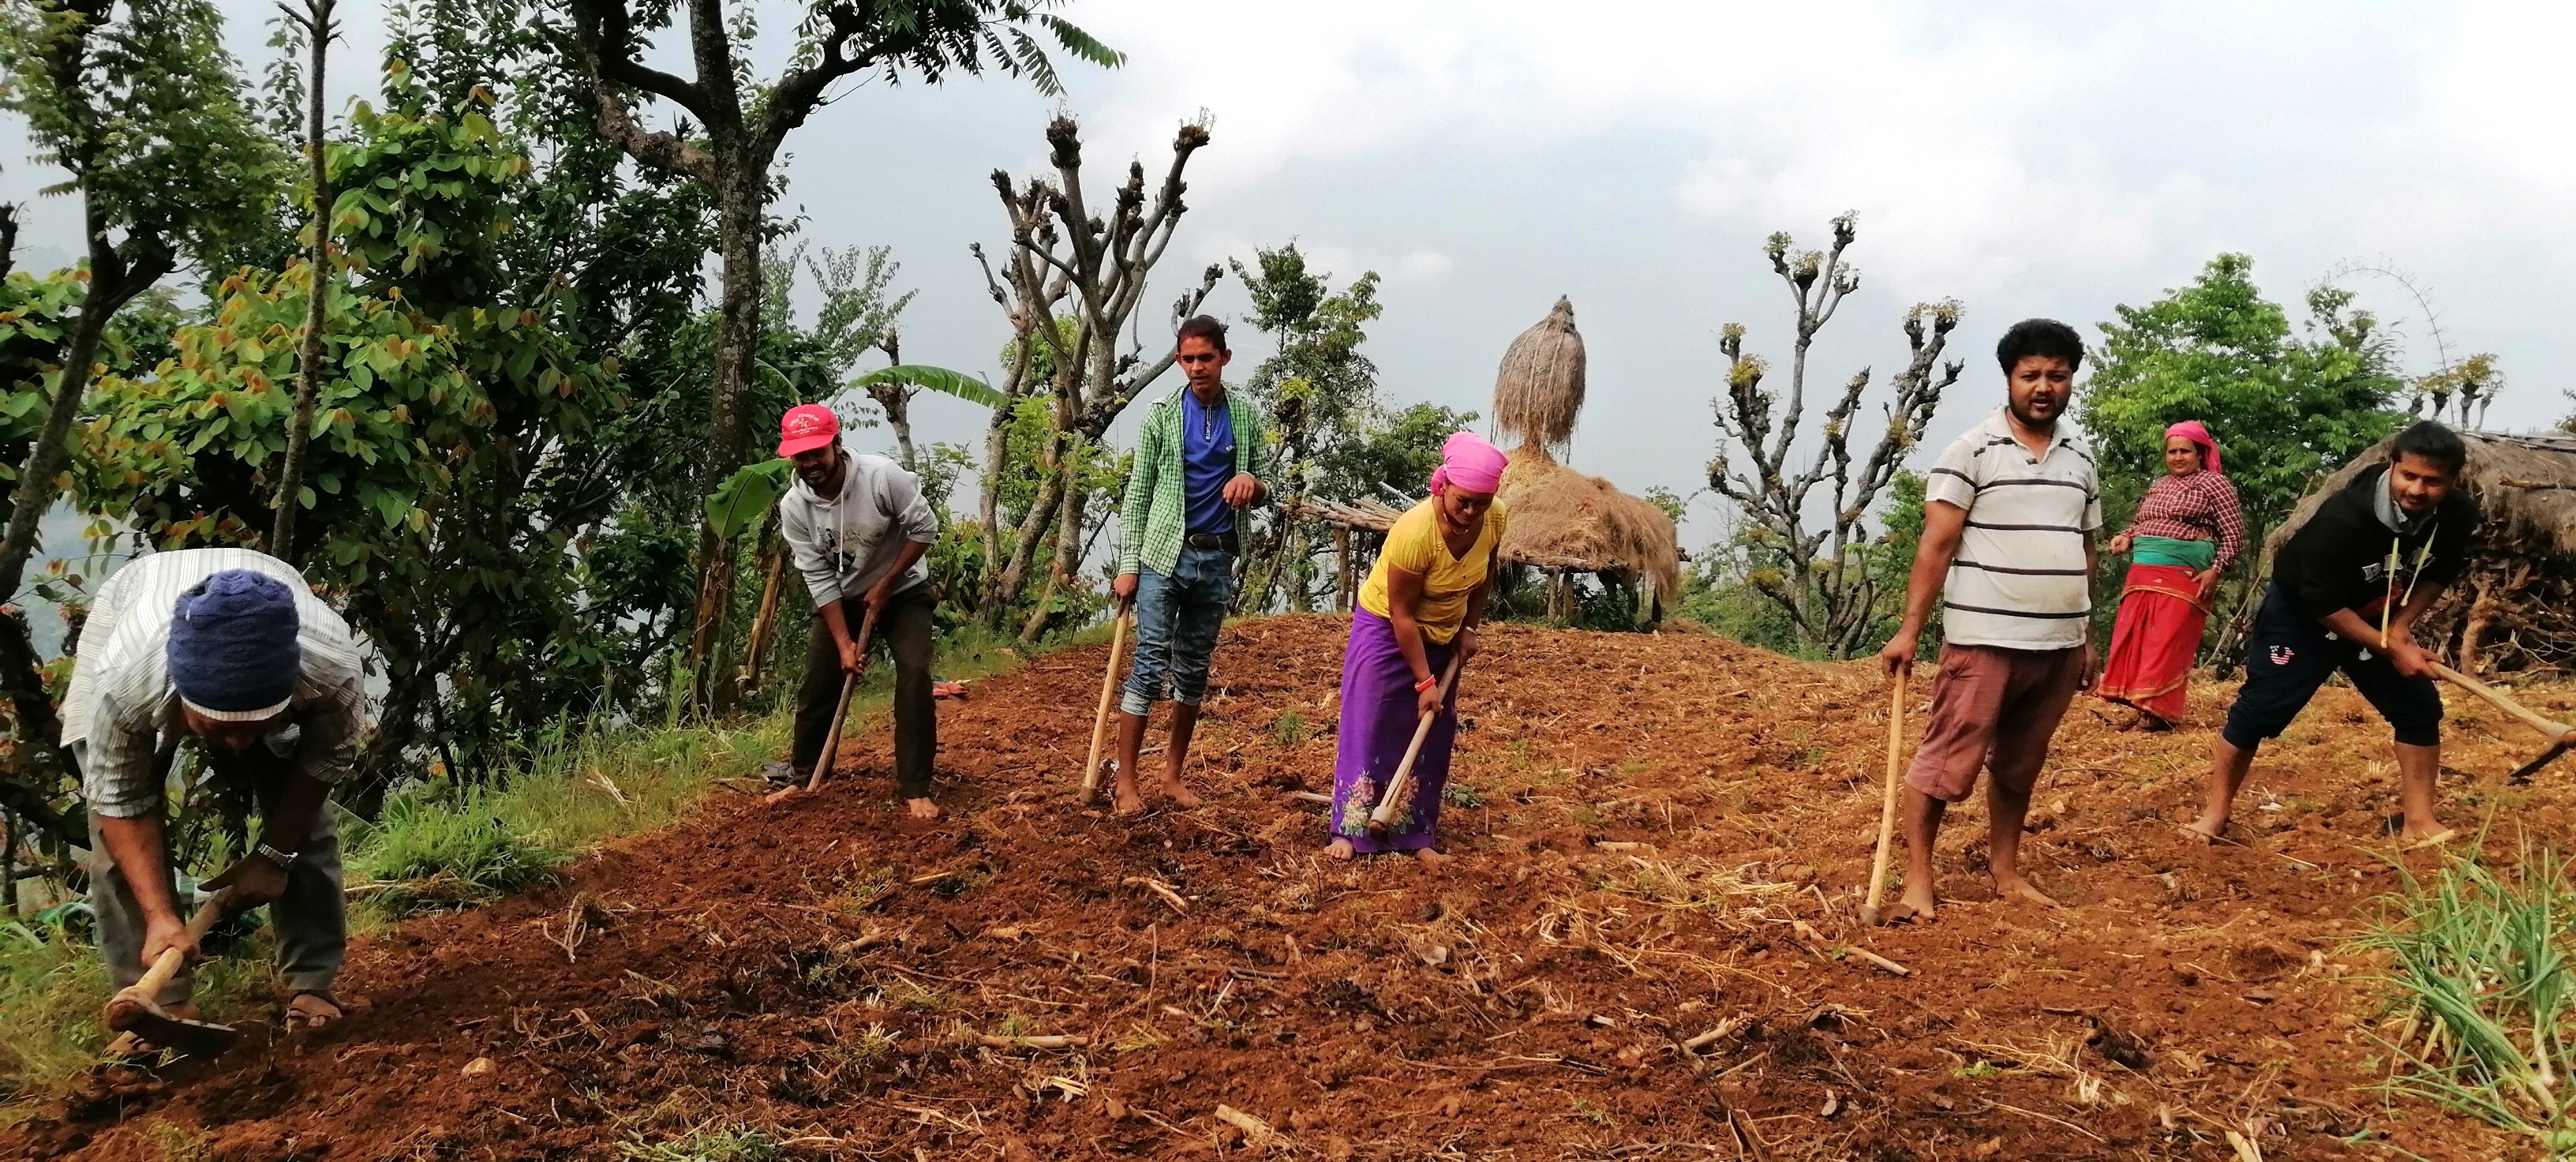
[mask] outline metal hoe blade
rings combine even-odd
[[[145,1041],[196,1058],[212,1058],[226,1052],[241,1036],[234,1027],[202,1021],[181,1019],[139,1004],[116,1014],[109,1024],[118,1031],[133,1033]]]
[[[2539,755],[2511,773],[2508,777],[2509,784],[2526,784],[2530,782],[2532,775],[2576,746],[2576,738],[2557,742]]]

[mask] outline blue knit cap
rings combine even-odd
[[[183,592],[177,600],[166,652],[168,674],[188,708],[220,722],[263,719],[287,707],[300,671],[299,619],[294,593],[276,577],[248,570],[229,570],[212,575]]]

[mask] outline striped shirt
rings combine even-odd
[[[80,754],[84,798],[91,813],[114,819],[158,814],[164,790],[155,750],[163,734],[176,738],[181,722],[178,694],[167,672],[165,648],[182,592],[215,573],[243,569],[276,577],[296,595],[302,669],[288,709],[264,744],[291,758],[295,773],[333,784],[349,775],[373,718],[364,689],[362,655],[345,621],[316,595],[297,571],[279,559],[249,549],[215,548],[150,554],[131,561],[101,584],[82,631],[64,704],[62,743]]]
[[[2086,641],[2090,603],[2086,540],[2102,524],[2095,464],[2070,424],[2060,422],[2044,457],[2035,457],[2014,438],[2005,411],[1999,411],[1947,447],[1926,480],[1926,501],[1950,504],[1967,512],[1962,540],[1945,583],[1944,637],[1950,643],[2027,650],[2056,650],[2080,646]]]

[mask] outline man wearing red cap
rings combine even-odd
[[[868,612],[875,612],[875,639],[886,643],[895,667],[894,705],[897,789],[915,819],[935,819],[939,813],[930,796],[937,733],[930,667],[935,599],[922,558],[939,529],[914,475],[889,458],[851,453],[842,446],[839,418],[827,407],[808,404],[790,409],[783,418],[778,454],[793,461],[796,480],[780,503],[781,532],[818,610],[796,708],[789,777],[801,784],[821,756],[844,675],[860,673],[866,662],[856,635]]]

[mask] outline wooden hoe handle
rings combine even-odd
[[[870,606],[863,618],[857,644],[860,655],[860,671],[846,675],[836,703],[831,726],[827,733],[823,748],[817,758],[805,789],[810,792],[818,789],[835,762],[848,704],[854,694],[855,684],[867,666],[867,655],[877,614],[874,606]]]
[[[1399,803],[1411,793],[1411,772],[1438,714],[1437,709],[1431,714],[1422,716],[1398,768],[1389,782],[1381,800],[1371,812],[1366,825],[1372,839],[1383,839],[1389,829],[1390,821]],[[1459,658],[1454,654],[1445,671],[1439,688],[1443,703],[1447,700],[1459,669]]]
[[[107,1006],[107,1023],[112,1027],[119,1027],[117,1018],[121,1010],[137,1005],[145,1009],[158,1010],[157,996],[185,966],[185,957],[181,950],[175,948],[164,951],[136,982],[114,996]],[[185,927],[192,941],[201,941],[225,915],[230,892],[219,892],[192,915]]]
[[[1900,670],[1895,680],[1891,696],[1882,810],[1874,858],[1863,911],[1864,922],[1875,923],[1883,895],[1885,879],[1890,861],[1892,840],[1900,796],[1904,722],[1907,703],[1907,673]]]
[[[2474,678],[2435,661],[2431,665],[2436,674],[2445,680],[2466,690],[2532,727],[2554,743],[2576,742],[2576,728],[2544,717],[2519,703],[2507,695]]]
[[[1122,609],[1115,621],[1107,666],[1100,693],[1088,755],[1082,772],[1080,799],[1085,804],[1093,803],[1097,795],[1101,757],[1108,722],[1115,697],[1123,653],[1124,640],[1133,616],[1132,605]]]

